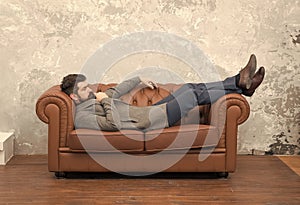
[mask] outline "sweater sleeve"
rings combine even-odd
[[[132,78],[122,82],[116,86],[112,88],[109,88],[105,93],[109,96],[107,97],[114,98],[119,98],[123,95],[129,92],[137,86],[141,81],[139,77],[136,77]]]
[[[108,131],[116,131],[121,129],[120,117],[119,116],[118,112],[115,107],[113,103],[113,99],[111,98],[105,98],[103,99],[102,99],[100,103],[101,103],[104,109],[106,115],[104,116],[97,116],[97,121],[99,126],[101,130]]]

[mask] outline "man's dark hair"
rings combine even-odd
[[[86,80],[86,77],[82,74],[70,74],[64,77],[60,86],[62,91],[68,95],[72,94],[73,93],[77,94],[77,88],[78,90],[77,84]]]

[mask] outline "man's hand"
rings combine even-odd
[[[99,93],[95,93],[95,94],[97,101],[101,102],[102,99],[107,98],[108,98],[107,94],[103,92],[97,92]]]
[[[143,84],[152,89],[157,88],[158,88],[157,84],[151,80],[141,77],[140,78],[140,79],[142,83]]]

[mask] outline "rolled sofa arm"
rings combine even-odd
[[[238,94],[227,94],[219,99],[213,104],[212,104],[210,112],[210,124],[219,127],[227,121],[224,120],[229,120],[229,117],[232,121],[234,117],[237,124],[237,125],[241,124],[247,120],[249,116],[250,112],[250,107],[247,101],[242,95]]]
[[[58,84],[52,87],[43,93],[39,98],[36,103],[36,113],[40,120],[48,124],[48,136],[49,140],[54,138],[58,138],[60,148],[66,146],[66,142],[67,136],[70,131],[74,129],[73,116],[73,105],[72,101],[69,96],[62,92]]]
[[[224,146],[226,150],[226,172],[233,172],[236,168],[237,143],[238,125],[243,123],[248,119],[250,112],[250,108],[248,103],[246,99],[242,95],[238,94],[227,94],[219,99],[219,100],[212,105],[210,112],[210,124],[218,128],[220,136],[219,146],[223,147]]]

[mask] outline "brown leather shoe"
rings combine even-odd
[[[240,72],[240,79],[238,85],[240,88],[244,89],[248,89],[250,88],[252,83],[252,79],[255,73],[256,67],[256,57],[253,53],[250,57],[249,61],[245,67]]]
[[[249,96],[249,97],[253,95],[257,87],[259,87],[259,86],[262,82],[264,78],[265,74],[265,69],[264,67],[260,67],[258,71],[255,74],[252,80],[252,84],[250,88],[242,91],[242,94],[246,95],[244,96]]]

